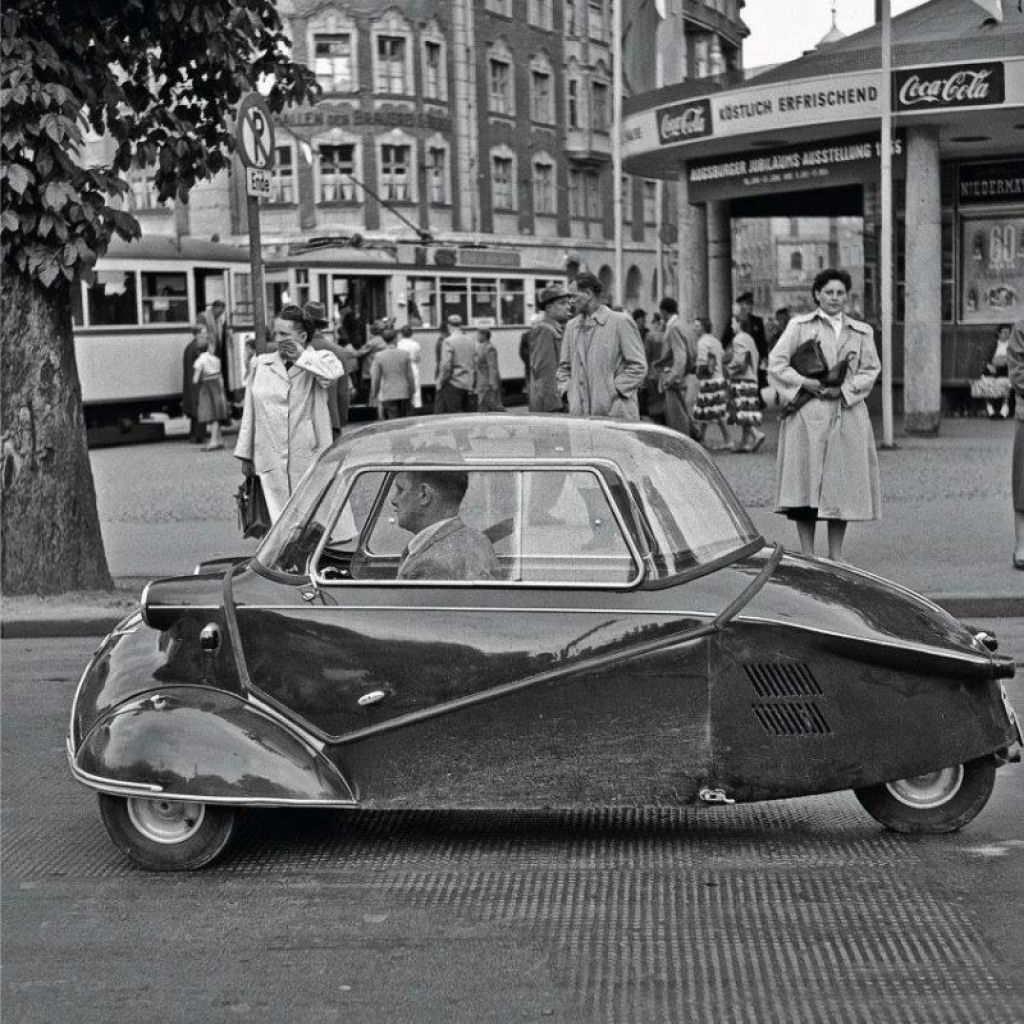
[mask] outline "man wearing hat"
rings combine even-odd
[[[758,373],[759,389],[767,385],[767,364],[769,351],[764,320],[753,313],[754,296],[752,292],[747,291],[736,297],[736,304],[739,308],[739,319],[741,328],[753,338],[757,349],[759,362]],[[732,342],[734,334],[731,325],[726,328],[721,340],[724,349],[728,349]]]
[[[308,321],[313,324],[315,330],[309,342],[309,347],[315,350],[329,351],[337,358],[344,368],[343,376],[331,382],[327,389],[328,410],[330,414],[332,434],[337,439],[348,419],[351,380],[350,376],[352,360],[348,354],[330,338],[325,330],[329,325],[324,304],[319,302],[307,302],[302,308],[303,313]]]
[[[529,407],[531,412],[563,412],[563,402],[557,385],[556,374],[559,361],[564,326],[571,316],[572,300],[566,288],[558,285],[544,288],[536,299],[541,316],[531,329],[528,343],[530,371],[529,376]]]
[[[372,322],[369,327],[369,337],[366,343],[356,350],[356,354],[360,359],[360,387],[363,399],[368,402],[371,388],[371,377],[372,365],[376,354],[388,346],[383,336],[383,330],[393,322],[389,318],[383,317]]]

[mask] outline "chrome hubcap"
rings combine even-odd
[[[205,807],[202,803],[132,798],[126,802],[130,820],[139,833],[152,842],[168,845],[182,843],[197,833],[205,817]]]
[[[941,806],[950,800],[959,790],[965,773],[962,764],[915,777],[887,783],[887,790],[901,803],[911,808],[924,810]]]

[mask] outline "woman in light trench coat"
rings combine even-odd
[[[795,520],[802,552],[813,555],[817,520],[828,523],[828,558],[840,561],[848,522],[880,519],[880,491],[875,439],[865,402],[881,369],[870,326],[843,313],[851,282],[848,272],[829,268],[818,273],[811,288],[817,310],[792,318],[769,355],[768,376],[785,403],[806,395],[807,401],[782,421],[778,445],[776,510]],[[847,365],[840,384],[830,386],[799,373],[791,364],[792,355],[803,343],[816,338],[829,368]]]
[[[274,322],[273,333],[276,350],[253,358],[247,383],[241,424],[233,455],[242,460],[246,476],[254,472],[259,476],[272,521],[276,522],[298,481],[320,453],[333,442],[328,397],[329,384],[345,375],[341,361],[331,352],[307,347],[316,327],[298,306],[290,305],[281,310]]]

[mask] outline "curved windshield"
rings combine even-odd
[[[463,468],[486,463],[492,467],[504,460],[552,466],[589,463],[601,471],[640,552],[645,556],[647,580],[664,579],[731,555],[761,538],[756,528],[709,456],[698,445],[669,430],[654,426],[552,416],[510,416],[501,414],[423,418],[379,424],[351,432],[320,457],[304,477],[282,515],[257,551],[258,562],[278,572],[305,574],[324,530],[329,528],[362,467],[412,465],[425,459],[434,465],[449,461]]]

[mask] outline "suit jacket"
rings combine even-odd
[[[531,328],[529,336],[529,358],[530,362],[529,385],[529,409],[536,412],[562,412],[562,402],[556,378],[563,332],[562,325],[546,316]]]
[[[437,382],[439,388],[447,384],[464,391],[472,391],[475,372],[476,343],[473,339],[460,331],[454,331],[441,342]]]
[[[459,516],[437,530],[420,550],[406,554],[398,570],[397,579],[479,580],[496,579],[499,573],[497,561],[491,542],[481,533],[468,527]]]
[[[371,369],[371,402],[384,402],[411,399],[415,392],[415,382],[411,360],[408,353],[392,345],[376,354]]]

